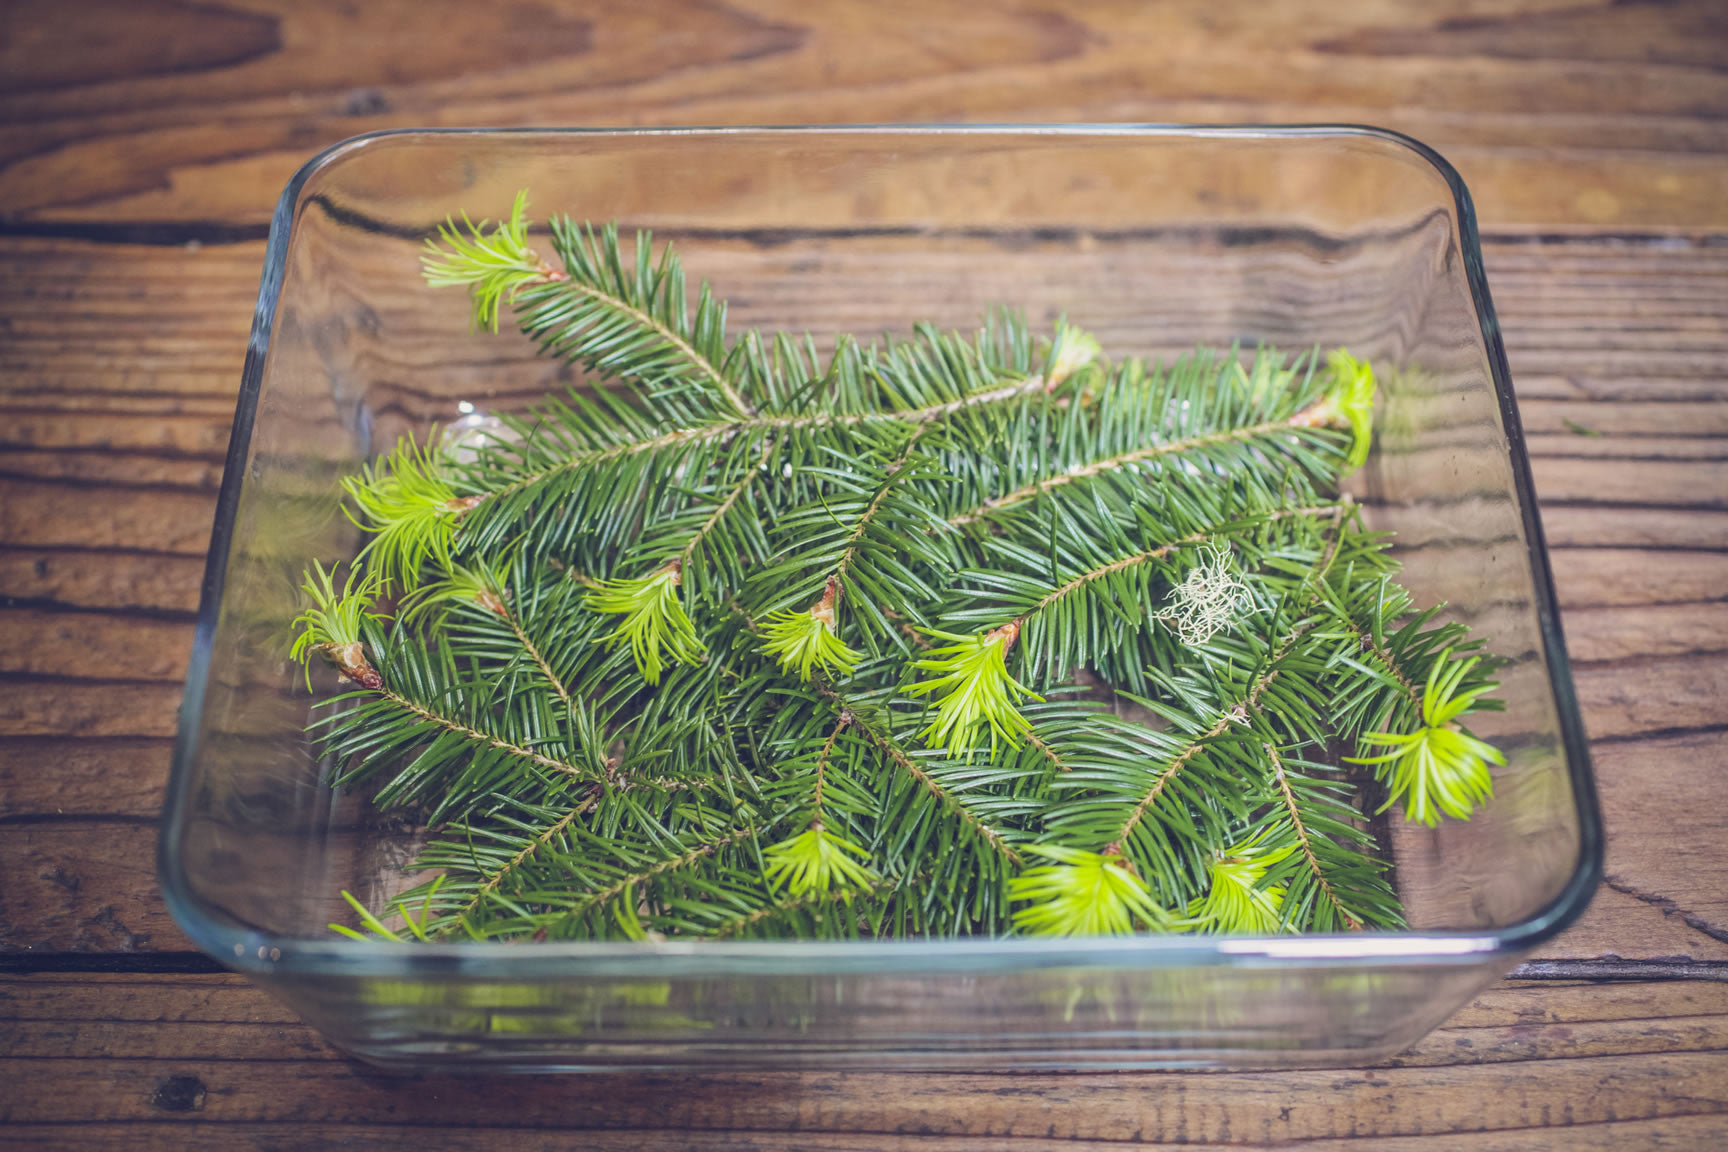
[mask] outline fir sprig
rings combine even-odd
[[[310,603],[292,623],[297,632],[290,648],[290,658],[306,665],[306,683],[310,690],[310,656],[315,652],[337,669],[339,680],[375,689],[382,686],[382,679],[367,657],[363,637],[363,626],[380,618],[370,611],[376,599],[376,584],[356,566],[351,568],[341,592],[336,591],[333,571],[327,571],[315,559],[301,587]]]
[[[451,483],[446,462],[435,447],[436,433],[423,445],[405,436],[391,453],[343,482],[351,505],[350,518],[371,536],[359,559],[379,581],[405,592],[413,592],[427,566],[444,573],[452,567],[454,530],[457,520],[477,502],[476,498],[459,495]]]
[[[1014,913],[1014,928],[1026,934],[1063,936],[1125,934],[1138,930],[1169,931],[1176,919],[1158,903],[1123,858],[1054,845],[1034,845],[1028,851],[1053,862],[1026,869],[1010,883],[1010,899],[1025,904]]]
[[[668,662],[695,663],[705,651],[679,598],[682,566],[674,560],[646,577],[599,582],[589,594],[586,603],[593,612],[622,617],[609,639],[612,645],[627,648],[642,676],[650,686],[657,685]]]
[[[354,909],[362,930],[393,939],[613,939],[1370,930],[1404,922],[1352,763],[1372,767],[1392,805],[1417,825],[1470,817],[1489,797],[1500,752],[1464,728],[1468,716],[1501,706],[1482,642],[1401,588],[1385,536],[1367,530],[1339,482],[1371,453],[1376,391],[1373,368],[1345,350],[1296,356],[1201,349],[1168,365],[1115,356],[1065,318],[1042,340],[1017,313],[995,311],[970,335],[923,326],[876,342],[727,330],[725,305],[705,283],[691,293],[678,255],[610,226],[550,223],[551,264],[532,250],[523,198],[499,225],[448,224],[425,254],[429,283],[468,286],[482,327],[511,310],[524,333],[580,370],[574,388],[501,420],[505,431],[453,452],[436,435],[405,442],[346,482],[350,514],[368,537],[344,584],[315,563],[291,655],[332,661],[350,690],[321,705],[311,731],[346,785],[375,784],[375,799],[438,828],[414,866],[437,874],[376,909]],[[386,589],[401,605],[392,619],[375,610]]]
[[[1439,824],[1443,815],[1465,820],[1492,795],[1492,779],[1487,764],[1505,765],[1505,755],[1455,722],[1475,705],[1478,698],[1495,687],[1491,682],[1461,691],[1461,685],[1480,661],[1473,659],[1451,661],[1445,652],[1434,664],[1421,701],[1422,727],[1410,733],[1370,732],[1361,737],[1363,743],[1392,749],[1379,755],[1347,757],[1348,762],[1378,766],[1377,776],[1388,786],[1388,804],[1401,803],[1408,819],[1431,827]]]
[[[426,282],[433,287],[457,286],[470,288],[476,326],[497,330],[501,304],[513,300],[521,288],[556,275],[527,244],[527,192],[519,191],[510,214],[487,233],[488,220],[476,225],[464,215],[460,230],[452,218],[439,231],[439,241],[427,240],[422,261]]]
[[[1006,668],[1007,655],[1019,633],[1019,624],[1012,622],[983,634],[967,636],[930,629],[925,634],[949,643],[928,649],[911,667],[934,674],[911,685],[907,691],[915,695],[940,694],[936,707],[936,716],[922,735],[933,747],[957,750],[969,748],[981,729],[988,729],[993,745],[1002,742],[1016,746],[1030,729],[1019,709],[1022,703],[1043,698],[1011,677]]]

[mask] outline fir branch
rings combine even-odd
[[[756,411],[723,370],[725,310],[703,285],[693,323],[686,311],[683,267],[669,245],[664,249],[657,267],[650,263],[651,238],[645,231],[636,234],[634,267],[626,267],[615,224],[598,232],[560,217],[552,222],[553,244],[562,261],[567,278],[528,289],[522,296],[518,319],[522,328],[548,351],[571,351],[591,368],[660,385],[672,380],[700,386],[720,396],[727,411],[747,419]]]
[[[585,798],[570,807],[569,811],[528,843],[500,867],[490,872],[471,897],[455,914],[459,921],[466,922],[503,883],[510,876],[518,870],[537,852],[564,835],[575,821],[591,812],[604,794],[604,789],[595,783],[588,790]]]
[[[957,817],[970,833],[989,845],[993,852],[1009,863],[1019,863],[1020,855],[1000,830],[989,825],[923,767],[884,729],[872,721],[867,712],[852,705],[825,683],[817,681],[815,686],[822,697],[836,708],[853,714],[853,722],[859,732],[886,757],[889,762],[950,813]]]
[[[681,569],[689,567],[704,544],[727,516],[759,481],[773,453],[773,441],[764,444],[757,467],[747,470],[716,506],[712,512],[690,536],[678,556],[677,563]]]
[[[1168,457],[1216,446],[1247,443],[1273,435],[1315,426],[1328,411],[1323,404],[1316,404],[1289,417],[1266,421],[1240,428],[1230,428],[1134,449],[1074,466],[1056,474],[1036,480],[1003,495],[986,500],[980,505],[947,518],[949,526],[962,527],[980,522],[1051,491],[1107,473]]]
[[[500,222],[489,236],[486,232],[487,220],[476,226],[464,214],[463,221],[466,237],[451,218],[438,231],[443,244],[427,239],[421,261],[425,278],[430,287],[462,286],[471,288],[475,325],[497,331],[500,302],[513,299],[526,286],[564,279],[527,246],[526,189],[517,193],[510,216]]]
[[[353,507],[343,506],[351,522],[372,536],[358,558],[382,585],[393,585],[405,593],[415,591],[422,573],[427,567],[444,574],[452,567],[454,524],[473,504],[472,498],[458,495],[451,483],[433,433],[423,446],[404,436],[391,453],[363,467],[359,475],[345,478],[342,485]]]
[[[929,629],[924,630],[933,638],[949,641],[945,646],[931,648],[912,664],[913,668],[939,674],[911,685],[906,690],[915,695],[942,693],[936,705],[937,715],[921,735],[933,748],[969,749],[979,728],[989,728],[993,748],[1001,742],[1016,747],[1030,726],[1018,709],[1025,700],[1039,701],[1044,698],[1013,679],[1006,669],[1006,656],[1020,633],[1019,623],[1012,623],[977,636],[965,636]]]
[[[1234,706],[1220,713],[1216,721],[1200,735],[1188,741],[1179,754],[1169,763],[1136,804],[1116,836],[1103,850],[1106,855],[1121,854],[1126,842],[1167,788],[1187,764],[1234,725],[1246,725],[1250,714],[1259,709],[1261,699],[1281,673],[1281,664],[1302,637],[1319,623],[1313,619],[1307,619],[1291,628],[1273,650],[1263,669],[1254,679],[1246,692]],[[1339,534],[1335,531],[1331,545],[1305,586],[1312,591],[1322,583],[1336,553]],[[1306,598],[1317,594],[1309,591]]]
[[[601,407],[580,394],[572,394],[573,406],[550,402],[535,423],[512,420],[514,430],[525,442],[510,447],[517,454],[533,454],[535,441],[551,438],[580,445],[562,456],[493,482],[482,481],[475,499],[495,502],[549,482],[558,476],[637,456],[650,456],[668,448],[691,448],[778,433],[822,433],[855,429],[927,430],[962,412],[1007,404],[1049,392],[1053,386],[1040,374],[1012,378],[957,395],[928,395],[916,384],[909,389],[915,401],[911,406],[847,410],[842,407],[819,407],[806,412],[706,415],[667,431],[608,401]],[[993,369],[980,362],[973,370],[987,374]],[[897,371],[878,366],[877,373]],[[942,340],[932,333],[925,339]]]
[[[571,693],[550,665],[546,657],[528,634],[517,617],[506,609],[498,613],[522,646],[523,650],[564,705],[569,708],[573,703]]]
[[[677,594],[683,571],[679,561],[671,561],[644,578],[602,581],[587,594],[587,605],[597,614],[622,616],[609,641],[614,648],[628,649],[640,674],[649,685],[657,685],[668,661],[690,665],[702,659],[705,651]]]
[[[612,784],[609,774],[544,754],[531,747],[498,736],[423,704],[387,687],[381,687],[364,694],[370,706],[387,705],[405,718],[436,733],[446,733],[468,744],[490,750],[523,764],[544,768],[585,784]],[[623,788],[640,785],[666,792],[701,789],[713,784],[710,778],[634,777],[619,786]],[[340,748],[348,742],[341,724],[353,725],[356,713],[334,713],[324,721],[327,727],[334,722],[337,726],[320,737],[327,744]],[[379,802],[389,804],[396,795],[405,800],[413,795],[404,789],[400,778],[380,794]],[[447,807],[454,797],[453,792],[439,808]],[[342,777],[344,781],[358,778],[353,772]],[[419,731],[406,734],[409,739],[420,737]]]
[[[1234,724],[1245,723],[1249,708],[1258,702],[1259,696],[1277,675],[1277,667],[1272,667],[1255,680],[1246,697],[1234,707],[1222,713],[1211,727],[1185,743],[1180,753],[1166,764],[1142,797],[1136,802],[1114,837],[1102,850],[1105,856],[1120,856],[1128,840],[1169,786],[1192,760],[1204,750],[1208,742],[1220,737]]]
[[[759,828],[747,825],[699,844],[676,856],[665,858],[645,867],[623,874],[605,886],[582,894],[567,908],[560,911],[555,918],[541,922],[540,927],[555,937],[559,928],[577,922],[585,915],[641,884],[667,873],[684,870],[728,847],[753,838],[758,834]]]
[[[385,688],[379,688],[376,693],[379,698],[439,729],[532,763],[548,768],[587,783],[601,782],[579,766],[544,755],[530,748],[515,744],[462,723]]]
[[[1034,749],[1044,758],[1051,768],[1059,772],[1071,772],[1071,766],[1065,762],[1054,746],[1043,738],[1038,731],[1035,724],[1025,734],[1026,743]]]
[[[1330,904],[1351,930],[1360,932],[1364,927],[1363,923],[1345,907],[1316,856],[1311,837],[1295,794],[1287,777],[1282,759],[1273,744],[1265,743],[1263,747],[1271,766],[1286,814],[1299,841],[1301,852],[1310,873]]]

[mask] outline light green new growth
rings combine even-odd
[[[816,608],[802,612],[782,611],[771,613],[762,630],[762,652],[773,657],[787,670],[796,672],[801,680],[809,681],[813,673],[820,671],[838,677],[846,676],[864,655],[847,645],[835,634],[833,613],[822,614]]]
[[[957,751],[972,747],[980,729],[989,729],[993,748],[999,741],[1017,747],[1031,728],[1020,709],[1022,703],[1044,699],[1012,677],[1006,667],[1007,654],[1019,633],[1019,623],[1013,622],[981,635],[965,636],[928,628],[924,634],[950,643],[930,650],[911,667],[938,675],[914,683],[906,690],[914,695],[939,694],[936,717],[922,735],[934,747]]]
[[[510,564],[508,560],[489,566],[452,563],[445,574],[434,581],[422,584],[401,602],[401,610],[405,621],[417,621],[425,614],[446,611],[453,606],[470,604],[477,605],[500,616],[508,615],[507,607]]]
[[[1387,806],[1400,802],[1408,819],[1430,827],[1440,824],[1443,815],[1465,820],[1492,796],[1492,778],[1487,764],[1505,765],[1503,753],[1455,723],[1483,695],[1497,687],[1493,682],[1477,684],[1465,692],[1459,686],[1481,661],[1475,658],[1451,662],[1443,659],[1435,663],[1422,696],[1422,727],[1411,733],[1369,732],[1361,737],[1363,743],[1393,749],[1380,755],[1346,758],[1349,762],[1377,766],[1377,777],[1388,785]]]
[[[527,191],[518,192],[509,218],[499,221],[489,235],[486,231],[489,220],[476,225],[465,215],[460,230],[451,218],[439,230],[439,241],[427,240],[421,261],[426,281],[432,287],[462,286],[470,288],[475,326],[497,331],[501,304],[514,298],[523,287],[546,280],[553,272],[527,244]]]
[[[358,558],[382,585],[390,585],[403,592],[413,592],[424,569],[446,570],[451,566],[454,529],[457,519],[475,503],[473,499],[459,497],[446,476],[444,465],[433,446],[419,446],[405,436],[391,454],[342,482],[351,502],[349,517],[372,537]]]
[[[612,646],[627,647],[647,684],[657,685],[668,662],[692,664],[700,660],[705,651],[678,596],[681,569],[673,563],[646,577],[601,581],[587,594],[587,606],[596,613],[623,616],[609,638]]]
[[[1125,858],[1052,845],[1034,845],[1028,851],[1055,863],[1028,868],[1009,883],[1010,900],[1028,903],[1014,912],[1013,927],[1022,934],[1067,936],[1125,934],[1139,930],[1167,931],[1175,926],[1174,918],[1156,900]]]
[[[365,621],[380,619],[369,611],[374,606],[376,587],[372,580],[364,576],[358,566],[352,567],[340,593],[335,588],[333,574],[315,560],[301,587],[310,604],[291,622],[296,633],[290,649],[290,658],[305,665],[306,685],[311,688],[311,655],[321,654],[338,671],[340,680],[357,682],[375,688],[381,682],[376,671],[366,658],[361,628]]]
[[[837,609],[841,585],[838,576],[829,576],[820,599],[806,611],[773,611],[761,627],[762,642],[761,651],[777,660],[783,669],[797,673],[801,680],[807,682],[819,671],[835,678],[844,678],[863,657],[863,653],[850,647],[838,636]]]
[[[1197,351],[1166,364],[1115,354],[1065,318],[1041,335],[1012,311],[995,311],[971,334],[923,326],[877,339],[728,331],[725,304],[704,283],[692,290],[672,249],[564,218],[549,220],[540,257],[521,196],[500,224],[447,223],[423,254],[427,283],[469,289],[477,326],[495,329],[505,310],[546,355],[567,361],[578,383],[455,453],[436,434],[407,440],[343,484],[366,543],[343,581],[314,561],[290,654],[330,661],[346,687],[316,707],[310,733],[345,785],[368,785],[376,803],[434,827],[412,869],[434,876],[339,930],[394,940],[646,940],[1354,931],[1402,926],[1376,807],[1423,825],[1470,817],[1490,796],[1501,753],[1463,725],[1492,708],[1498,659],[1399,586],[1387,535],[1370,531],[1340,481],[1369,458],[1375,409],[1375,371],[1351,352]]]
[[[1217,852],[1206,864],[1208,883],[1205,893],[1189,903],[1186,911],[1189,922],[1196,930],[1233,934],[1265,935],[1279,932],[1283,928],[1282,906],[1286,893],[1283,885],[1263,883],[1266,873],[1296,850],[1296,845],[1288,843],[1269,848],[1268,842],[1281,839],[1282,828],[1265,827],[1248,839]]]
[[[766,876],[771,885],[788,889],[794,896],[803,897],[826,893],[836,886],[862,887],[871,884],[877,877],[860,861],[868,859],[868,851],[820,826],[815,826],[765,850]]]
[[[1373,413],[1376,387],[1373,371],[1370,363],[1358,359],[1344,349],[1337,349],[1330,354],[1328,364],[1333,380],[1333,386],[1317,416],[1329,422],[1341,419],[1347,423],[1353,439],[1346,463],[1346,471],[1355,471],[1366,462],[1371,446]]]

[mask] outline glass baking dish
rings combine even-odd
[[[274,217],[213,537],[160,843],[159,875],[172,913],[197,946],[266,987],[347,1051],[376,1064],[530,1070],[765,1065],[997,1069],[1366,1063],[1409,1044],[1581,913],[1600,875],[1601,829],[1516,411],[1465,186],[1443,158],[1400,135],[1362,127],[1079,126],[398,132],[361,136],[314,157],[288,184]],[[303,735],[311,698],[285,648],[302,570],[311,558],[354,554],[362,540],[338,509],[339,481],[413,431],[473,425],[570,383],[568,367],[535,356],[529,340],[472,333],[461,294],[423,289],[417,247],[451,211],[500,218],[523,187],[540,210],[652,229],[733,304],[733,324],[833,333],[905,331],[917,319],[968,330],[989,306],[1007,302],[1046,324],[1064,313],[1116,351],[1169,359],[1198,344],[1347,347],[1374,362],[1383,382],[1374,453],[1353,486],[1371,524],[1394,530],[1406,584],[1513,659],[1501,676],[1507,712],[1482,714],[1477,730],[1509,754],[1486,812],[1433,829],[1392,821],[1395,878],[1412,930],[1332,936],[722,943],[396,945],[345,940],[326,926],[345,917],[344,889],[374,906],[406,886],[418,830],[333,785]]]

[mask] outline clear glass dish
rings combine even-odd
[[[1352,127],[1008,126],[381,133],[342,143],[310,161],[287,186],[274,218],[211,549],[160,844],[159,875],[172,913],[197,946],[265,986],[346,1050],[379,1064],[533,1070],[764,1065],[1075,1069],[1364,1063],[1411,1043],[1581,912],[1600,875],[1601,828],[1515,407],[1466,189],[1444,159],[1395,133]],[[483,423],[489,411],[525,405],[568,380],[523,338],[472,335],[461,295],[423,290],[417,245],[452,210],[498,218],[524,186],[540,209],[652,229],[733,303],[733,323],[833,333],[903,331],[920,318],[969,329],[987,306],[1010,302],[1041,322],[1065,313],[1117,351],[1169,358],[1198,344],[1348,347],[1374,362],[1384,382],[1373,455],[1355,485],[1372,523],[1395,530],[1406,581],[1421,602],[1443,601],[1513,664],[1502,675],[1506,713],[1481,715],[1478,730],[1510,753],[1486,812],[1433,830],[1394,822],[1395,878],[1413,930],[1350,936],[407,946],[359,943],[331,934],[345,888],[373,905],[404,887],[417,831],[332,784],[303,736],[310,698],[284,640],[307,560],[357,551],[357,532],[337,511],[338,481],[412,430]]]

